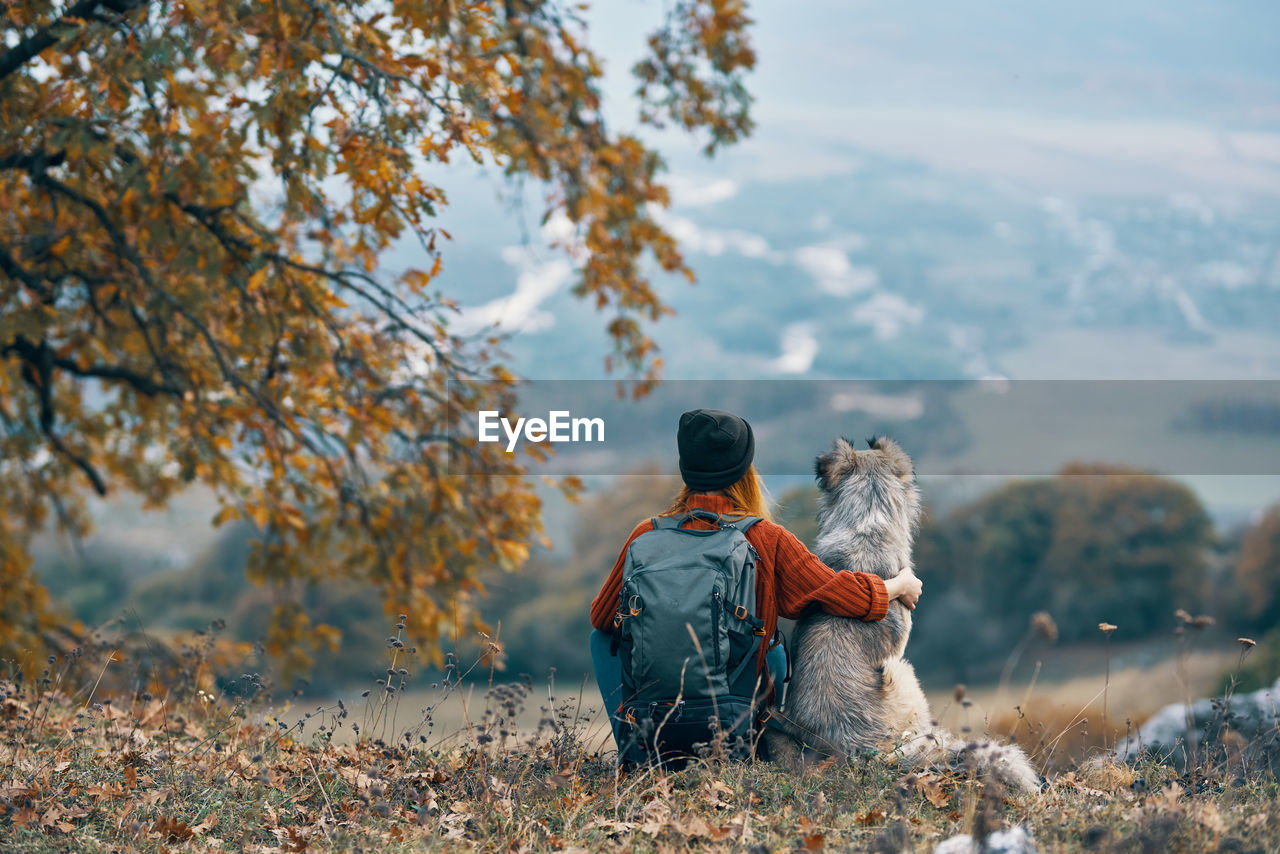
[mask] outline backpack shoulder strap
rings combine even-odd
[[[721,523],[725,526],[734,528],[740,531],[745,535],[748,530],[757,523],[762,521],[761,517],[745,516],[726,523]]]

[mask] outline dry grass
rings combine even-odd
[[[1039,794],[1017,799],[962,773],[943,770],[907,775],[879,756],[826,764],[799,778],[767,763],[732,762],[710,757],[674,775],[650,769],[619,776],[613,754],[599,751],[599,715],[575,695],[557,696],[554,684],[493,685],[482,667],[417,674],[391,666],[389,677],[356,702],[329,705],[274,723],[268,708],[199,686],[208,680],[190,678],[157,696],[96,681],[106,664],[95,654],[56,660],[41,678],[0,681],[0,833],[6,851],[213,850],[280,851],[378,849],[388,852],[431,850],[713,851],[812,850],[931,851],[938,841],[960,832],[982,834],[1013,823],[1028,826],[1044,850],[1277,850],[1280,822],[1273,814],[1278,788],[1274,780],[1238,781],[1206,773],[1190,779],[1161,764],[1065,763]],[[410,695],[411,681],[427,693]]]
[[[964,703],[956,701],[953,691],[930,691],[930,704],[939,723],[959,734],[977,733],[1015,740],[1023,746],[1042,769],[1063,769],[1092,757],[1138,728],[1155,712],[1167,705],[1215,693],[1224,673],[1237,663],[1238,655],[1235,651],[1191,652],[1183,656],[1173,655],[1151,667],[1127,667],[1110,672],[1105,729],[1103,707],[1105,677],[1094,675],[1073,677],[1054,683],[1013,684],[1003,691],[995,687],[967,688]]]

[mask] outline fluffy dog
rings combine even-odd
[[[912,613],[895,599],[883,620],[870,623],[814,611],[798,621],[793,644],[793,673],[779,725],[788,735],[771,728],[765,731],[770,754],[793,765],[802,761],[802,745],[825,753],[848,754],[860,749],[895,749],[908,765],[972,763],[1017,791],[1038,790],[1041,781],[1023,752],[1015,746],[963,741],[936,726],[911,664],[903,656],[912,624]],[[847,439],[837,439],[829,452],[818,457],[815,468],[820,492],[819,529],[815,552],[832,569],[871,572],[887,578],[912,570],[912,536],[921,508],[911,460],[893,440],[880,437],[868,441],[869,448],[859,452]]]

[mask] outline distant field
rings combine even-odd
[[[471,727],[483,722],[487,708],[496,710],[497,704],[491,700],[486,704],[489,688],[486,682],[471,682],[460,690],[447,692],[438,689],[408,690],[396,701],[390,699],[381,710],[375,702],[361,696],[362,689],[324,698],[305,698],[270,711],[265,718],[274,716],[292,726],[310,713],[304,735],[310,735],[332,715],[339,697],[349,710],[345,725],[335,730],[335,741],[347,744],[356,740],[350,724],[359,724],[363,733],[389,741],[403,736],[408,729],[427,736],[429,744],[448,744],[465,739]],[[593,683],[580,692],[576,683],[573,689],[556,692],[554,705],[561,720],[569,724],[576,719],[587,724],[588,744],[604,746],[607,730],[600,697]],[[518,731],[526,736],[537,731],[540,722],[546,715],[542,707],[550,707],[548,684],[535,685],[533,691],[518,709],[515,721]]]
[[[1163,706],[1217,694],[1222,674],[1234,665],[1238,655],[1228,652],[1200,652],[1187,655],[1184,673],[1179,674],[1180,662],[1175,656],[1148,667],[1130,666],[1112,670],[1109,682],[1100,674],[1083,675],[1054,682],[1013,681],[1004,689],[989,685],[966,690],[967,707],[956,700],[954,690],[926,690],[934,716],[942,725],[955,732],[987,732],[1001,738],[1015,738],[1041,767],[1061,764],[1068,759],[1077,760],[1103,746],[1110,745],[1135,730]]]
[[[1085,675],[1053,679],[1037,679],[1033,686],[1025,675],[1011,681],[1002,692],[998,685],[967,686],[964,696],[970,703],[967,707],[956,700],[954,686],[925,686],[936,721],[955,732],[989,733],[1002,738],[1014,734],[1022,743],[1049,742],[1066,731],[1061,749],[1076,754],[1101,744],[1104,677],[1099,670],[1105,661],[1072,664],[1073,654],[1064,651],[1053,670],[1084,671]],[[1222,674],[1237,661],[1235,651],[1193,652],[1186,657],[1185,681],[1179,673],[1180,661],[1170,648],[1168,656],[1148,666],[1120,665],[1121,655],[1117,653],[1107,692],[1107,739],[1123,736],[1129,726],[1136,728],[1165,705],[1210,695],[1217,690]],[[355,740],[350,724],[357,723],[365,733],[388,741],[401,737],[407,729],[428,736],[428,744],[465,741],[470,727],[483,722],[487,708],[497,709],[492,699],[486,706],[487,681],[479,681],[447,694],[439,690],[406,691],[397,701],[388,701],[384,715],[356,689],[340,696],[351,713],[334,737],[341,744]],[[554,704],[549,700],[549,685],[535,685],[515,716],[516,729],[525,737],[535,732],[548,707],[554,706],[562,721],[582,720],[586,723],[590,748],[612,750],[597,689],[589,683],[579,702],[578,686],[556,692]],[[304,735],[312,735],[331,713],[317,713],[317,708],[335,709],[337,697],[301,700],[275,713],[290,726],[311,713]],[[1019,722],[1018,706],[1026,716]]]

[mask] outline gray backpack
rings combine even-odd
[[[654,518],[654,530],[638,536],[628,547],[614,633],[615,650],[621,657],[623,698],[619,744],[619,757],[624,765],[652,761],[681,765],[704,745],[718,740],[733,755],[748,755],[751,750],[751,734],[768,685],[757,683],[756,659],[765,624],[756,617],[756,553],[744,534],[759,518],[746,516],[731,521],[709,511],[698,509],[679,516]],[[711,531],[679,527],[694,516],[717,524]]]

